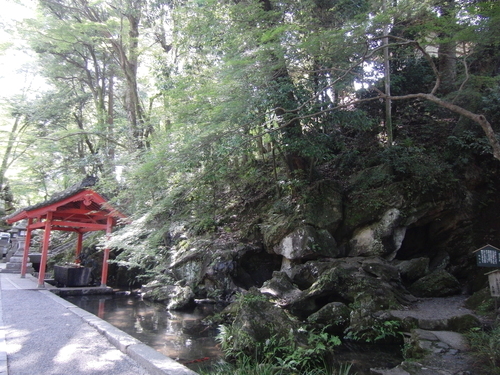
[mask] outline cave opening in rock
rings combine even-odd
[[[246,289],[253,287],[261,287],[265,281],[271,279],[274,271],[279,271],[281,267],[282,257],[275,254],[269,254],[263,250],[257,252],[251,251],[247,252],[240,258],[234,279],[236,285]]]
[[[405,237],[403,241],[401,246],[396,255],[396,260],[407,260],[420,257],[428,257],[432,254],[433,250],[433,245],[430,239],[430,223],[422,226],[409,227],[406,232]]]

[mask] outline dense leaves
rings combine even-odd
[[[156,252],[164,251],[164,233],[172,222],[183,221],[196,233],[215,232],[230,223],[234,215],[263,200],[284,199],[297,203],[309,184],[325,178],[346,182],[354,172],[381,165],[392,172],[385,182],[404,182],[409,194],[416,192],[440,192],[462,176],[464,164],[491,157],[498,129],[499,87],[500,4],[494,1],[373,1],[313,0],[299,1],[249,0],[144,1],[128,0],[96,1],[40,0],[35,18],[25,19],[18,29],[35,53],[47,86],[45,91],[12,104],[10,114],[20,126],[6,128],[11,137],[10,147],[3,146],[5,161],[1,179],[13,168],[23,168],[23,175],[9,181],[19,205],[43,198],[89,174],[98,175],[104,190],[133,217],[141,217],[143,228],[159,228],[144,249],[143,267],[150,268]],[[389,135],[386,124],[390,121],[393,129]],[[389,77],[391,97],[386,96]],[[140,266],[140,257],[130,262]],[[391,100],[392,110],[383,104]]]

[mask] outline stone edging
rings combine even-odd
[[[198,374],[185,366],[151,348],[128,334],[120,330],[109,323],[86,311],[65,300],[48,290],[39,290],[39,292],[44,294],[79,317],[105,337],[112,344],[147,370],[154,375],[196,375]],[[4,374],[0,370],[0,375]]]

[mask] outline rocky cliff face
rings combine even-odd
[[[370,168],[359,173],[342,186],[333,180],[323,180],[312,184],[300,198],[287,197],[274,202],[262,202],[244,210],[236,219],[210,238],[190,235],[178,222],[170,235],[172,245],[169,264],[165,268],[165,279],[160,285],[169,293],[154,292],[154,285],[148,285],[146,294],[164,301],[171,307],[184,308],[197,299],[231,302],[235,294],[256,288],[271,301],[300,320],[329,327],[335,333],[371,340],[375,339],[377,325],[381,325],[386,318],[383,312],[411,302],[417,297],[438,297],[473,292],[485,286],[485,270],[476,268],[473,251],[487,243],[500,246],[495,236],[500,220],[495,217],[500,200],[491,190],[491,184],[498,178],[493,174],[476,170],[468,171],[462,181],[452,184],[454,190],[433,192],[429,191],[418,192],[418,188],[404,181],[383,177],[391,172],[381,168]],[[373,179],[374,174],[385,178]]]

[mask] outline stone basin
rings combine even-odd
[[[77,287],[86,286],[89,284],[91,269],[92,268],[86,267],[59,265],[54,265],[54,279],[58,285],[62,285],[66,287]]]

